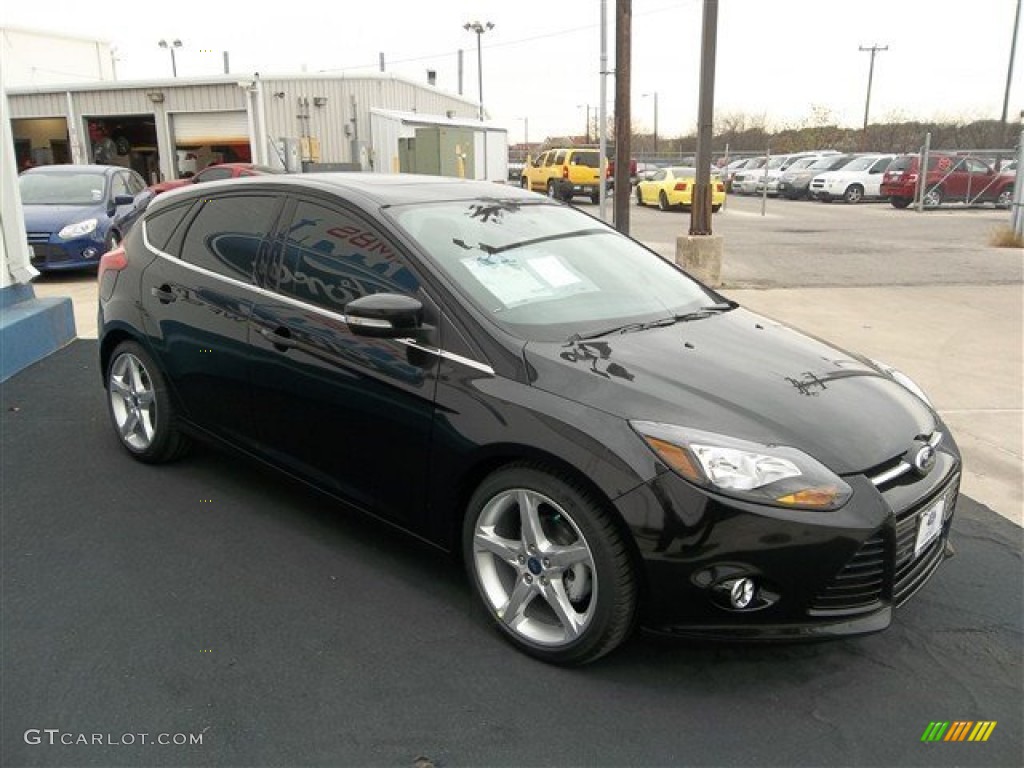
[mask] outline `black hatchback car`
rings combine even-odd
[[[591,661],[619,646],[637,622],[654,630],[762,639],[846,635],[884,629],[898,606],[925,583],[946,556],[962,464],[953,438],[922,392],[901,373],[748,312],[594,217],[531,192],[480,182],[404,175],[308,174],[215,182],[157,197],[120,248],[104,255],[99,274],[101,367],[114,430],[128,453],[147,463],[174,459],[197,437],[231,445],[462,557],[482,606],[503,635],[527,653],[558,664]]]

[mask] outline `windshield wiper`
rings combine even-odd
[[[651,321],[630,323],[599,330],[582,333],[573,333],[566,341],[570,343],[589,340],[613,334],[621,334],[661,327],[666,327],[677,323],[706,318],[712,315],[734,309],[738,305],[730,302],[705,306],[693,311]]]

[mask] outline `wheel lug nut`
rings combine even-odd
[[[526,573],[525,578],[525,582],[528,584],[532,584],[533,580],[533,579],[532,575]]]
[[[525,556],[521,554],[517,558],[520,565],[525,564],[526,560]]]

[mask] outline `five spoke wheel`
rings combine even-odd
[[[637,591],[632,560],[612,518],[595,496],[566,476],[539,466],[517,464],[501,469],[484,480],[470,501],[464,534],[464,553],[467,567],[488,614],[509,640],[533,656],[555,663],[585,663],[606,654],[622,642],[631,628],[636,610]]]

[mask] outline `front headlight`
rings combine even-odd
[[[788,508],[834,510],[845,504],[852,494],[850,487],[838,476],[812,457],[793,447],[764,444],[657,422],[631,421],[631,425],[658,456],[675,472],[697,485],[749,501]]]
[[[934,408],[933,404],[924,392],[922,388],[913,381],[910,377],[893,367],[877,360],[871,361],[886,375],[918,397],[930,407]]]
[[[58,236],[62,239],[73,239],[87,235],[95,231],[98,224],[97,218],[90,219],[67,225],[59,231]]]

